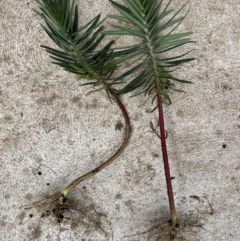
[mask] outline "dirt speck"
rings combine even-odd
[[[222,91],[225,92],[223,91],[228,91],[233,90],[231,89],[233,88],[228,85],[224,83],[222,84],[221,85]]]
[[[0,221],[0,226],[2,227],[6,226],[6,222],[4,221]]]
[[[239,169],[240,171],[240,165],[239,165],[234,169],[238,171]]]
[[[122,198],[122,194],[118,193],[119,194],[115,195],[116,200],[117,199],[121,199]]]
[[[4,145],[5,149],[16,148],[17,148],[19,141],[19,140],[18,136],[14,135],[10,135],[6,137],[2,140],[2,141]]]
[[[54,93],[48,98],[47,102],[48,104],[52,104],[54,101],[55,100],[59,97]]]
[[[94,99],[91,106],[93,108],[97,108],[97,104],[98,100],[96,99]]]
[[[76,104],[80,109],[82,107],[82,103],[80,97],[76,96],[71,99],[71,100],[73,104]]]
[[[93,99],[91,103],[86,103],[85,109],[86,108],[87,109],[96,109],[98,106],[98,100],[97,99]]]
[[[155,169],[153,168],[152,165],[149,164],[147,167],[148,171],[151,171]]]
[[[31,232],[30,237],[31,235],[31,240],[33,240],[39,238],[41,235],[42,231],[40,227],[38,227],[34,228],[35,229]]]
[[[78,103],[80,100],[80,98],[76,96],[74,97],[70,100],[74,103]]]
[[[33,195],[29,193],[26,194],[26,199],[31,200],[33,197]]]
[[[191,195],[190,198],[192,198],[198,201],[200,201],[200,197],[195,195]]]
[[[18,215],[19,220],[21,220],[22,221],[26,215],[26,212],[24,211],[22,212]]]
[[[77,227],[79,223],[75,221],[74,220],[71,224],[71,229],[73,230]]]
[[[12,120],[12,116],[10,115],[5,115],[4,118],[4,120],[8,122]]]
[[[115,132],[117,130],[121,131],[124,126],[121,121],[118,121],[115,126]]]
[[[4,197],[6,198],[4,199],[9,199],[10,198],[10,194],[8,193],[7,194],[6,193]]]
[[[53,121],[47,119],[43,119],[42,124],[42,126],[45,132],[48,133],[49,133],[56,128],[53,123]]]
[[[184,112],[183,111],[179,109],[178,111],[177,109],[176,115],[179,117],[184,117]]]
[[[41,97],[36,100],[37,104],[44,104],[44,103],[48,105],[52,105],[54,101],[58,98],[60,97],[58,96],[54,93],[49,97]]]
[[[117,205],[116,203],[115,208],[117,211],[120,211],[120,207],[118,203]]]

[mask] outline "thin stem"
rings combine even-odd
[[[119,107],[122,112],[123,115],[125,120],[125,135],[124,140],[122,144],[118,150],[117,150],[113,156],[112,156],[106,161],[96,168],[89,172],[74,180],[74,181],[61,191],[61,196],[60,200],[62,200],[70,193],[73,188],[83,181],[93,176],[99,172],[110,164],[122,153],[126,146],[129,140],[130,136],[130,122],[129,117],[124,105],[123,105],[121,101],[117,95],[114,95],[114,96]],[[110,92],[113,96],[113,91],[110,89],[111,90]]]
[[[158,105],[159,119],[160,135],[162,154],[164,166],[165,176],[166,180],[168,197],[169,201],[170,212],[171,220],[172,225],[175,226],[177,222],[177,218],[175,206],[174,201],[174,197],[171,179],[169,163],[168,159],[168,155],[166,143],[166,139],[164,123],[164,118],[162,101],[161,92],[160,94],[159,88],[156,88],[157,93]]]

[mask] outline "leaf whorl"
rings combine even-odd
[[[82,78],[90,80],[94,80],[83,84],[86,85],[93,85],[94,87],[99,86],[99,88],[103,88],[109,93],[109,86],[111,86],[119,83],[121,81],[114,80],[110,78],[117,65],[113,63],[114,57],[112,54],[113,50],[111,48],[113,41],[107,43],[104,47],[100,48],[100,44],[105,36],[101,33],[104,29],[103,25],[104,20],[100,20],[100,14],[95,17],[82,27],[79,27],[78,12],[78,8],[74,1],[68,0],[35,0],[39,5],[40,11],[33,10],[45,21],[46,26],[42,26],[51,39],[58,45],[59,49],[51,48],[47,46],[41,46],[49,53],[51,58],[54,60],[53,63],[58,65],[68,71],[76,74]]]
[[[123,74],[119,78],[135,73],[135,77],[123,88],[118,93],[123,94],[133,91],[137,89],[136,95],[143,93],[147,95],[153,94],[153,100],[155,99],[157,90],[159,90],[163,99],[170,104],[169,89],[174,89],[174,81],[185,83],[191,83],[188,81],[172,77],[173,68],[190,61],[195,60],[192,58],[183,58],[187,53],[169,58],[165,58],[161,57],[161,54],[169,51],[188,43],[193,42],[188,37],[192,34],[191,32],[179,33],[172,33],[184,19],[186,15],[182,17],[178,16],[181,11],[186,5],[186,4],[170,17],[170,14],[174,11],[168,8],[172,0],[167,3],[166,7],[163,7],[163,0],[159,2],[156,0],[123,0],[124,6],[114,1],[110,0],[113,6],[121,15],[110,15],[109,17],[119,21],[122,25],[113,25],[114,30],[105,32],[105,34],[112,35],[128,35],[138,37],[142,41],[132,46],[128,46],[125,51],[129,50],[129,53],[124,56],[120,57],[117,61],[118,64],[128,59],[139,56],[140,61],[138,61],[136,65]],[[123,26],[123,22],[126,25],[127,27]]]

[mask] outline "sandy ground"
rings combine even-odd
[[[162,163],[158,138],[150,131],[149,122],[157,123],[157,113],[147,113],[153,107],[140,96],[132,99],[125,95],[124,100],[132,121],[133,131],[130,142],[124,153],[116,162],[94,177],[80,184],[69,197],[75,202],[75,211],[71,210],[66,213],[63,222],[59,223],[51,217],[40,217],[43,210],[34,208],[28,209],[34,202],[58,191],[77,177],[90,170],[114,153],[121,143],[124,128],[118,128],[124,123],[119,110],[114,104],[110,104],[103,92],[85,96],[90,88],[79,86],[84,81],[52,64],[47,54],[39,45],[53,45],[40,26],[41,20],[31,9],[37,7],[33,0],[0,0],[0,77],[0,185],[1,189],[0,202],[0,240],[40,240],[68,240],[153,241],[157,240],[157,232],[161,230],[163,220],[168,220],[168,204]],[[168,135],[167,142],[169,153],[177,211],[180,219],[191,224],[196,220],[203,228],[185,227],[185,231],[179,233],[177,240],[202,241],[233,241],[240,240],[240,161],[240,86],[239,82],[240,66],[240,5],[239,1],[190,0],[190,12],[179,30],[194,32],[193,39],[197,41],[192,54],[197,59],[177,72],[179,76],[193,81],[194,84],[182,87],[187,93],[173,93],[172,100],[173,104],[164,108]],[[104,16],[114,11],[107,1],[79,0],[80,17],[83,24],[99,12]],[[173,1],[172,5],[178,6],[178,1]]]

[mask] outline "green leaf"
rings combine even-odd
[[[134,17],[129,13],[135,13],[134,8],[128,10],[128,8],[124,8],[122,5],[115,3],[117,2],[111,1],[110,1],[119,12],[134,25],[138,26],[141,30],[145,31],[146,29],[145,22],[141,22],[142,18],[138,18],[138,15],[134,15]],[[130,6],[131,5],[129,0],[124,2],[128,2]]]
[[[117,28],[115,29],[119,29],[119,30],[104,32],[107,33],[109,35],[130,35],[134,36],[145,37],[145,35],[139,31],[134,30],[129,28],[118,26],[120,25],[113,25],[113,27]]]

